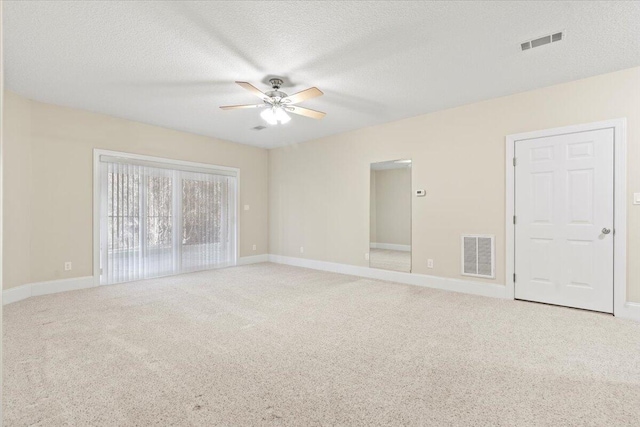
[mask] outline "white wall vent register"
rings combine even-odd
[[[469,276],[489,278],[495,278],[495,253],[494,236],[486,235],[462,235],[462,270],[461,274]]]

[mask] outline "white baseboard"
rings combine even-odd
[[[432,288],[477,295],[499,298],[507,298],[506,286],[502,285],[473,281],[417,274],[383,270],[366,267],[343,264],[321,261],[277,255],[269,255],[269,261],[271,262],[326,271],[369,278],[427,287]]]
[[[5,305],[20,301],[25,299],[31,297],[31,283],[3,290],[2,295],[2,301],[3,305]]]
[[[51,281],[39,282],[31,284],[32,289],[31,296],[37,296],[82,289],[93,287],[95,286],[94,277],[92,276],[85,276],[76,278],[64,279]]]
[[[260,263],[269,261],[269,255],[267,254],[262,254],[260,255],[250,256],[240,257],[238,258],[237,263],[238,266],[245,265]]]
[[[38,282],[7,289],[2,291],[2,304],[5,305],[20,301],[32,297],[62,292],[88,288],[97,286],[93,276],[86,276],[77,278],[63,279],[50,281]],[[238,258],[237,266],[264,262],[268,262],[269,258],[267,254],[258,255]]]
[[[632,320],[640,322],[640,303],[630,302],[626,302],[622,310],[618,310],[615,312],[615,316],[621,318]]]
[[[370,248],[377,249],[383,249],[390,250],[403,251],[410,252],[411,250],[411,245],[403,245],[397,244],[381,243],[373,242],[371,243],[370,244]]]
[[[26,284],[18,287],[6,289],[2,293],[3,305],[5,305],[26,299],[33,296],[37,296],[75,290],[87,288],[95,286],[93,276],[85,276],[76,278],[64,279]]]
[[[344,274],[407,284],[490,297],[510,299],[505,286],[496,284],[466,280],[383,270],[366,267],[277,255],[262,254],[248,257],[239,257],[237,266],[266,262],[270,262]],[[26,299],[30,297],[87,288],[96,287],[93,276],[82,277],[33,283],[3,290],[2,295],[2,304],[6,305]],[[627,302],[622,310],[615,313],[616,317],[640,322],[640,303],[632,302]]]

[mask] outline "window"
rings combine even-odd
[[[236,264],[237,170],[183,162],[172,162],[162,159],[149,160],[145,157],[113,153],[99,155],[99,178],[100,246],[99,263],[101,284],[110,284],[228,266]]]

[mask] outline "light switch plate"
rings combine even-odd
[[[249,211],[250,207],[248,204],[245,204],[244,206],[244,210],[247,211]]]
[[[640,205],[640,193],[634,193],[633,204],[636,205]]]

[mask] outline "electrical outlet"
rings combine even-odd
[[[252,247],[252,250],[255,251],[257,250],[257,246],[255,243]]]
[[[369,253],[365,253],[364,256],[365,260],[369,260]]]
[[[71,271],[72,269],[72,262],[65,262],[64,265],[64,270],[67,271]]]
[[[304,247],[300,247],[300,253],[304,253]]]
[[[434,268],[434,264],[433,259],[428,259],[427,262],[427,267],[430,268]]]

